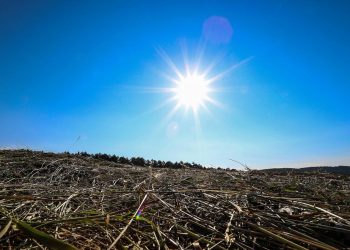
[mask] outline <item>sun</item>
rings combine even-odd
[[[204,106],[206,101],[210,100],[209,95],[210,91],[209,84],[205,77],[205,76],[194,73],[190,73],[175,82],[176,86],[172,89],[175,95],[174,98],[176,99],[179,106],[184,106],[186,109],[191,108],[195,112],[197,112],[199,107]]]
[[[190,63],[187,58],[187,56],[184,56],[184,66],[182,71],[164,51],[160,50],[158,52],[171,69],[171,75],[169,75],[164,72],[161,73],[169,80],[172,85],[167,88],[162,88],[163,92],[171,93],[172,95],[168,100],[168,102],[175,102],[175,106],[170,112],[168,116],[172,116],[177,111],[182,108],[186,111],[191,110],[196,120],[199,119],[199,114],[200,110],[204,110],[210,113],[208,107],[210,103],[219,106],[221,106],[219,102],[212,97],[213,94],[216,90],[215,84],[222,75],[218,74],[210,77],[209,76],[214,65],[210,65],[204,69],[198,60],[194,63]]]
[[[214,73],[213,70],[219,62],[218,60],[212,60],[208,65],[204,66],[201,60],[204,52],[200,50],[199,55],[191,63],[187,56],[187,49],[184,47],[182,52],[183,56],[184,67],[180,67],[169,57],[165,51],[160,48],[156,50],[160,56],[169,67],[171,71],[167,73],[163,71],[159,72],[171,83],[171,86],[162,88],[156,88],[157,91],[173,95],[164,103],[175,102],[175,105],[165,118],[169,119],[182,107],[185,111],[192,110],[196,123],[199,124],[199,113],[203,110],[211,115],[209,108],[210,105],[214,105],[218,107],[224,107],[221,102],[214,98],[214,92],[222,92],[223,88],[218,88],[218,83],[221,78],[241,65],[251,60],[252,57],[250,57],[230,66],[230,67],[223,71]]]

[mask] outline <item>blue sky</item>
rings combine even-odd
[[[350,164],[350,14],[350,2],[346,1],[0,1],[0,147],[23,147],[51,151],[74,151],[102,152],[126,156],[142,156],[149,159],[195,162],[237,168],[230,158],[243,162],[253,168]],[[164,74],[176,76],[157,51],[164,50],[179,68],[183,70],[183,47],[187,48],[190,64],[194,65],[199,51],[204,51],[199,69],[203,70],[213,62],[217,62],[210,74],[215,75],[248,58],[250,59],[211,84],[217,91],[210,96],[221,103],[221,107],[207,103],[209,112],[199,108],[200,127],[196,125],[193,115],[182,107],[171,117],[167,116],[177,103],[167,102],[173,95],[152,90],[173,86]],[[213,17],[228,21],[232,32],[219,25],[213,27],[214,37],[206,35],[205,23]],[[215,40],[222,32],[225,39]]]

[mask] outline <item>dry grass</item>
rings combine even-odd
[[[19,150],[15,151],[3,150],[0,154],[0,249],[44,249],[48,247],[59,249],[73,247],[81,249],[255,249],[346,249],[350,244],[350,176],[317,173],[319,174],[271,174],[255,171],[245,172],[237,171],[182,169],[153,169],[116,164],[83,157],[49,154]],[[41,233],[50,238],[47,242],[39,234]],[[28,226],[26,230],[21,227],[21,222]],[[65,245],[54,246],[61,243]]]

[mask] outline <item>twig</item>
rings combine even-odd
[[[108,250],[112,249],[119,240],[127,230],[129,226],[130,226],[137,214],[140,209],[145,201],[146,201],[148,194],[147,192],[144,196],[144,197],[135,213],[134,213],[132,217],[128,223],[121,232],[111,245],[108,248]]]

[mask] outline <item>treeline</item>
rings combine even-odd
[[[199,164],[192,162],[192,163],[180,161],[180,162],[163,161],[157,160],[147,160],[141,157],[133,157],[129,158],[122,156],[111,155],[99,153],[95,154],[90,154],[86,152],[79,152],[74,155],[76,155],[86,157],[88,157],[101,160],[110,161],[115,163],[132,165],[137,166],[146,167],[150,166],[156,168],[172,168],[176,169],[185,168],[189,168],[204,169],[205,167],[200,164]],[[71,154],[68,152],[63,152],[66,154]]]

